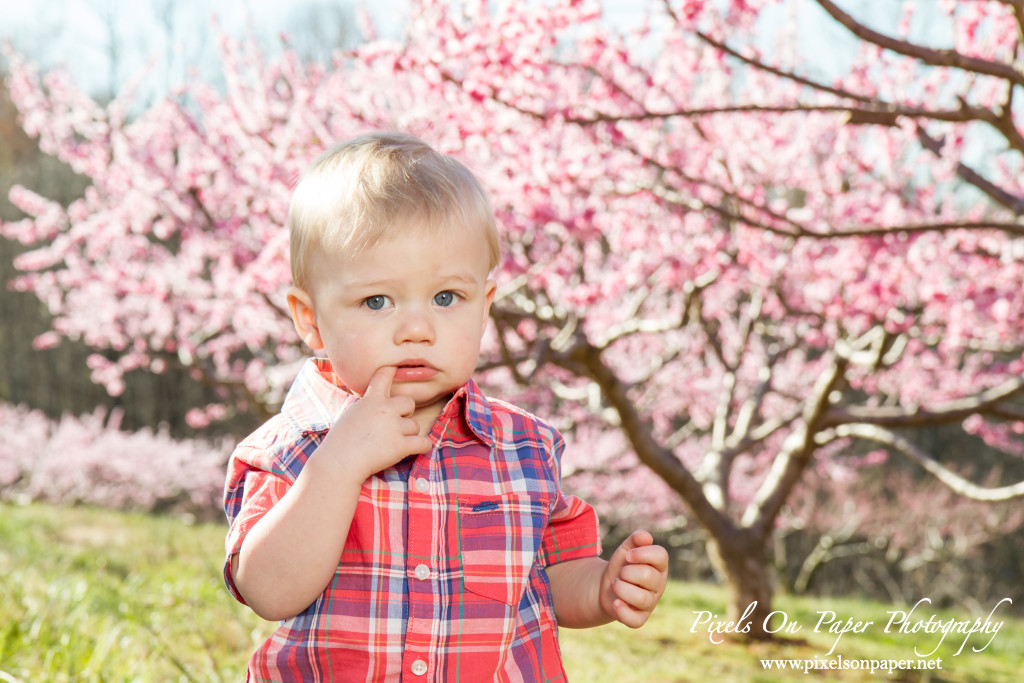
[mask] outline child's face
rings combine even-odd
[[[453,391],[464,384],[474,371],[495,288],[494,280],[489,280],[487,243],[480,231],[465,228],[438,235],[419,229],[410,229],[366,249],[356,256],[335,255],[316,258],[311,275],[315,292],[311,294],[295,288],[288,296],[297,331],[312,349],[324,350],[340,380],[353,392],[362,395],[375,371],[384,366],[397,367],[390,394],[411,396],[416,402],[416,417],[435,418]]]

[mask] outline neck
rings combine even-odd
[[[419,433],[424,436],[429,434],[437,418],[454,394],[450,393],[445,395],[432,403],[423,407],[418,406],[412,416],[419,426]]]

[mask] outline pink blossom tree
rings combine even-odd
[[[916,429],[955,424],[1011,457],[1022,453],[1024,373],[1024,116],[1022,112],[1024,5],[1018,0],[942,2],[930,13],[934,35],[920,36],[919,18],[908,2],[895,30],[852,16],[828,0],[650,1],[645,19],[628,28],[613,26],[595,1],[557,0],[548,4],[415,1],[404,41],[379,41],[367,20],[365,44],[337,54],[330,68],[300,62],[291,51],[269,58],[252,42],[223,39],[225,92],[197,82],[130,117],[131,89],[101,108],[58,71],[43,75],[10,51],[9,87],[30,135],[94,182],[86,196],[66,209],[21,187],[10,196],[29,218],[2,226],[4,235],[39,245],[20,259],[17,286],[37,292],[55,316],[40,346],[77,336],[97,350],[90,363],[95,379],[117,393],[124,370],[181,365],[224,390],[225,403],[193,418],[198,422],[238,409],[272,411],[302,355],[282,306],[288,279],[284,222],[290,185],[301,168],[328,143],[372,127],[407,129],[468,161],[489,185],[507,239],[486,373],[487,385],[548,412],[575,444],[564,466],[607,501],[640,499],[657,515],[678,514],[681,503],[709,534],[711,553],[731,585],[733,616],[748,611],[750,636],[764,636],[773,591],[767,551],[776,525],[813,464],[850,471],[849,445],[865,441],[910,459],[960,496],[997,502],[1024,495],[1024,483],[976,483],[969,473],[937,460],[915,441]],[[843,67],[817,72],[798,19],[813,15],[854,38]]]

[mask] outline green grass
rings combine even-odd
[[[224,590],[220,577],[224,528],[218,525],[186,525],[177,520],[90,509],[0,505],[0,682],[241,681],[249,654],[273,627],[235,603]],[[563,654],[570,680],[657,683],[693,681],[801,681],[810,678],[802,672],[765,672],[759,659],[824,659],[837,636],[813,631],[821,610],[832,610],[840,620],[874,621],[862,634],[843,634],[834,653],[848,659],[915,659],[914,649],[932,650],[938,635],[883,633],[892,606],[858,600],[777,598],[774,607],[802,626],[800,632],[770,643],[747,645],[732,641],[712,644],[705,629],[692,629],[698,610],[724,614],[726,594],[720,587],[673,582],[650,622],[638,632],[616,625],[582,631],[562,630]],[[975,635],[960,655],[954,655],[964,637],[951,634],[933,657],[942,657],[943,670],[869,674],[863,671],[813,672],[810,677],[844,681],[1018,682],[1024,667],[1024,621],[1008,619],[1006,605],[993,618],[1007,621],[989,647],[977,654],[970,649],[989,640]],[[965,613],[939,612],[937,618],[974,619]],[[926,620],[934,611],[922,606],[914,616]]]

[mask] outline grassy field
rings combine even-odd
[[[187,525],[174,519],[139,516],[102,510],[0,505],[0,683],[242,681],[247,657],[272,627],[235,603],[221,586],[223,526]],[[801,671],[765,671],[760,659],[778,659],[913,660],[915,648],[926,653],[936,646],[942,634],[883,633],[890,611],[904,608],[852,600],[778,598],[774,606],[802,630],[776,642],[748,646],[729,641],[714,645],[705,629],[693,629],[696,610],[724,614],[726,593],[716,586],[673,583],[649,624],[638,632],[613,625],[585,631],[563,631],[561,637],[567,670],[572,681],[644,682],[725,681],[802,681],[809,677]],[[992,618],[1005,623],[987,648],[973,653],[992,637],[974,634],[958,656],[964,635],[950,634],[930,659],[942,659],[941,671],[814,671],[812,677],[846,681],[1018,682],[1024,669],[1024,621],[1008,619],[1006,604]],[[844,633],[830,658],[826,656],[838,636],[814,631],[822,610],[835,612],[838,622],[873,621],[861,634]],[[940,612],[935,619],[974,620],[978,615]],[[934,611],[920,606],[912,618],[926,622]]]

